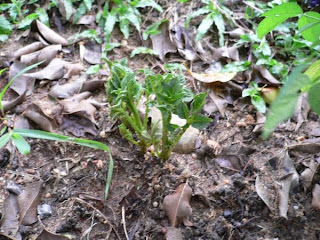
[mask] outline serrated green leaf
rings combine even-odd
[[[132,52],[131,51],[130,58],[133,58],[135,55],[143,53],[141,54],[148,54],[157,55],[159,54],[155,51],[149,48],[143,47],[137,47],[139,48],[135,48]]]
[[[31,25],[31,24],[34,20],[38,18],[38,14],[37,13],[33,13],[27,16],[22,20],[18,26],[18,29],[23,29]]]
[[[257,29],[257,34],[260,39],[265,35],[271,31],[277,26],[286,20],[291,17],[294,17],[298,15],[303,13],[301,8],[298,4],[289,2],[290,3],[285,3],[275,7],[272,9],[262,14],[261,17],[267,17],[261,21]]]
[[[99,72],[100,68],[100,64],[96,64],[98,65],[93,65],[88,68],[86,72],[88,75],[97,74]]]
[[[298,23],[298,27],[300,31],[303,38],[309,41],[314,42],[320,39],[320,14],[316,12],[310,11],[311,12],[306,12],[304,15],[299,18]]]
[[[205,92],[195,95],[193,102],[191,104],[191,110],[193,114],[196,113],[200,112],[202,109],[206,101],[207,93],[208,92]]]
[[[4,16],[0,16],[0,34],[3,35],[7,35],[11,34],[12,28],[10,23]]]
[[[119,125],[119,131],[121,135],[129,141],[136,145],[138,145],[138,142],[134,140],[133,136],[130,130],[128,130],[126,126],[123,123]]]
[[[182,119],[188,119],[189,117],[189,110],[187,105],[185,104],[187,103],[182,102],[178,104],[176,108],[175,113]]]
[[[63,2],[66,13],[66,20],[69,20],[72,14],[73,8],[73,1],[71,0],[64,0]]]
[[[113,31],[115,24],[116,23],[118,19],[117,16],[117,12],[115,8],[111,8],[113,9],[111,11],[107,13],[106,20],[104,28],[104,32],[106,40],[106,42],[109,42],[111,34],[112,30]]]
[[[0,149],[1,149],[7,144],[11,137],[10,133],[7,133],[3,135],[0,137]]]
[[[205,17],[199,26],[197,30],[197,32],[195,40],[198,41],[203,38],[203,37],[207,32],[214,22],[214,13],[210,13]]]
[[[158,29],[161,24],[169,20],[165,19],[162,19],[162,20],[151,25],[147,27],[145,31],[143,33],[143,39],[146,40],[147,40],[148,36],[151,35],[155,35],[160,33],[160,31]]]
[[[15,145],[21,154],[25,155],[30,153],[30,148],[31,150],[30,146],[24,138],[18,134],[14,133],[13,133],[11,137],[11,138],[13,141]]]
[[[192,118],[192,120],[191,125],[195,128],[200,129],[200,130],[205,128],[209,126],[209,125],[212,121],[213,120],[203,115],[197,115]]]
[[[319,83],[315,85],[309,90],[308,97],[308,98],[310,105],[311,109],[319,115],[320,115],[320,83]]]
[[[304,64],[295,67],[288,77],[280,91],[278,96],[275,101],[271,104],[269,114],[268,112],[267,118],[262,135],[263,138],[266,139],[276,127],[279,123],[289,118],[294,112],[300,89],[310,84],[310,78],[306,75],[300,73],[305,69],[306,65]]]
[[[251,62],[249,61],[241,61],[239,62],[232,62],[224,66],[223,67],[221,71],[222,72],[239,72],[248,70],[250,68]]]

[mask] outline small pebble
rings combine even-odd
[[[37,210],[39,215],[41,219],[44,219],[52,215],[52,210],[50,205],[46,204],[41,204],[43,205],[38,205]]]
[[[6,188],[9,192],[14,193],[17,195],[19,195],[23,192],[22,191],[18,185],[13,181],[9,181],[6,187]]]
[[[153,201],[153,207],[156,208],[158,207],[159,203],[155,201],[154,203]]]
[[[36,171],[33,169],[25,169],[26,173],[34,175],[32,174],[35,174]]]
[[[45,198],[50,198],[51,196],[51,192],[50,194],[49,192],[45,194]]]
[[[154,189],[158,191],[161,190],[161,186],[159,184],[155,184],[157,185],[154,185]]]

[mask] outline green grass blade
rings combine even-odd
[[[7,144],[11,137],[11,134],[9,133],[8,133],[4,134],[4,135],[0,137],[0,149],[2,149],[2,147],[3,147]]]
[[[17,134],[12,134],[12,137],[11,138],[17,148],[21,154],[25,155],[30,153],[30,146],[27,142],[21,135]]]

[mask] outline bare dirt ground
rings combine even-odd
[[[318,166],[319,158],[319,117],[315,114],[307,110],[305,120],[295,132],[298,119],[291,119],[280,125],[268,140],[261,140],[258,120],[260,116],[247,99],[242,99],[234,88],[227,88],[233,99],[226,105],[224,115],[216,111],[211,112],[212,124],[201,133],[201,144],[190,154],[175,154],[165,163],[155,157],[142,156],[137,148],[122,138],[117,129],[118,123],[109,118],[108,106],[99,109],[95,115],[98,127],[96,136],[86,134],[87,138],[103,142],[109,147],[115,162],[114,173],[108,199],[104,201],[104,193],[109,159],[103,152],[69,144],[38,140],[27,140],[31,145],[31,154],[24,156],[17,152],[9,152],[6,148],[0,149],[0,203],[4,208],[3,201],[8,195],[6,188],[9,182],[14,182],[22,189],[39,179],[43,181],[40,204],[49,204],[53,214],[30,226],[19,225],[22,239],[36,239],[44,226],[47,230],[60,234],[67,234],[72,239],[166,239],[166,228],[170,226],[169,220],[162,208],[164,196],[171,195],[180,184],[188,182],[193,192],[191,199],[192,214],[189,219],[193,226],[179,225],[183,239],[215,240],[300,239],[320,239],[319,225],[320,213],[312,204],[313,199],[312,190],[315,184],[320,181],[316,168],[311,168],[311,162]],[[129,56],[131,49],[140,46],[151,46],[150,42],[144,42],[133,27],[127,45],[107,53],[110,60],[118,60]],[[151,55],[139,55],[129,61],[130,67],[135,70],[145,67],[161,72],[162,61]],[[49,101],[48,90],[56,83],[48,82],[38,82],[32,95],[28,96],[27,104],[36,100]],[[16,32],[8,42],[1,45],[1,52],[7,53],[33,42],[31,38],[17,38],[21,32]],[[162,1],[162,8],[176,7],[179,16],[187,15],[201,4],[196,1],[184,4],[173,1]],[[62,58],[75,62],[79,61],[78,45],[67,46]],[[142,13],[144,23],[162,18],[157,12],[149,10]],[[65,22],[63,26],[67,31],[60,33],[66,38],[79,31],[78,27]],[[233,1],[228,6],[234,11],[243,13],[245,7],[241,1]],[[194,72],[204,72],[208,65],[199,60],[192,63]],[[96,101],[105,102],[105,91],[102,87],[92,93]],[[171,53],[165,61],[185,62],[178,53]],[[8,116],[18,115],[26,108],[23,104],[9,111]],[[116,28],[112,38],[113,42],[123,42],[123,37]],[[282,189],[290,189],[289,199],[285,200],[281,197]],[[311,178],[303,178],[306,169],[314,170]],[[286,184],[287,177],[292,180],[295,175],[298,179],[296,184]],[[213,46],[217,40],[214,27],[210,42]],[[1,89],[7,83],[8,75],[1,77]],[[241,58],[246,58],[247,49],[239,49]],[[195,79],[185,73],[190,87]],[[287,219],[280,212],[287,208]],[[107,76],[99,75],[98,79],[107,80]],[[248,84],[244,80],[239,86],[243,87]],[[47,239],[65,239],[51,236]],[[239,74],[238,79],[244,79],[244,75]],[[221,88],[220,84],[211,88]],[[1,235],[0,239],[9,239]],[[308,180],[310,184],[304,184]]]

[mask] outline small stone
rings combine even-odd
[[[305,140],[305,136],[299,136],[295,139],[297,139],[297,141],[304,141]]]
[[[237,128],[238,127],[245,127],[248,125],[242,120],[236,123]]]
[[[159,184],[155,184],[157,185],[154,185],[154,189],[158,191],[161,190],[161,186]]]
[[[158,207],[159,203],[155,201],[154,203],[153,201],[153,207],[156,208]]]
[[[99,135],[101,136],[99,137],[105,138],[106,136],[106,135],[105,131],[101,131]]]
[[[52,215],[52,210],[50,205],[46,204],[41,204],[43,205],[38,205],[37,210],[39,215],[41,219],[44,219]]]
[[[226,126],[228,129],[231,125],[231,123],[229,122],[228,123],[227,121]]]
[[[34,175],[32,174],[35,174],[36,171],[33,169],[25,169],[26,173]]]
[[[51,192],[50,194],[49,192],[45,194],[45,198],[50,198],[51,196]]]
[[[9,192],[14,193],[17,195],[19,195],[23,192],[22,191],[18,185],[13,181],[9,181],[6,187],[6,188]]]
[[[224,217],[230,217],[232,214],[233,213],[229,210],[225,210],[223,213]]]

